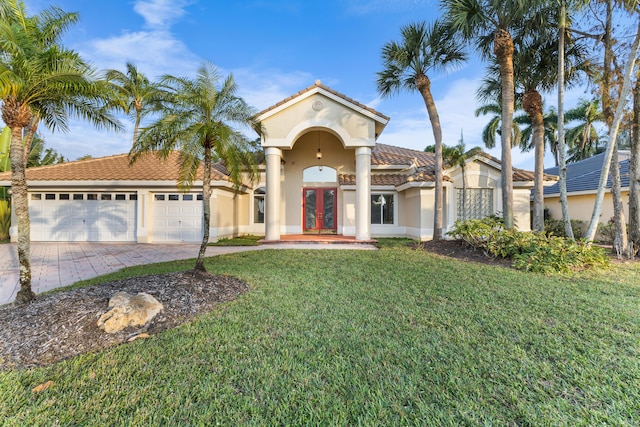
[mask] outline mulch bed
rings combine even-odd
[[[39,296],[30,304],[10,304],[0,307],[0,370],[44,366],[79,354],[98,350],[125,342],[142,333],[153,334],[175,327],[191,319],[198,314],[208,312],[221,303],[236,299],[240,294],[249,290],[245,282],[230,276],[213,275],[205,272],[188,271],[183,272],[136,277],[68,291]],[[107,309],[110,297],[118,291],[123,291],[134,295],[140,292],[149,293],[164,305],[164,310],[159,314],[144,328],[130,328],[109,335],[97,327],[97,320]]]
[[[510,259],[498,258],[487,255],[484,251],[475,249],[466,245],[460,240],[441,240],[437,241],[428,241],[417,243],[413,246],[417,250],[423,250],[440,255],[449,257],[468,262],[474,262],[484,264],[510,268],[512,263]]]

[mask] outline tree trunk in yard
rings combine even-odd
[[[616,109],[610,129],[600,179],[590,223],[585,237],[588,242],[594,239],[598,224],[610,165],[613,153],[617,145],[617,137],[619,126],[623,116],[625,102],[630,91],[631,80],[640,44],[640,18],[637,24],[637,30],[628,59],[623,79],[623,84]]]
[[[622,199],[619,167],[618,158],[618,148],[616,143],[612,151],[610,168],[611,192],[614,211],[615,235],[613,249],[619,256],[627,255],[628,245],[628,239]],[[607,0],[607,8],[605,24],[604,51],[602,91],[602,96],[603,114],[607,125],[610,130],[613,120],[613,114],[611,94],[612,77],[614,64],[613,43],[613,25],[612,21],[613,11],[613,7],[612,0]]]
[[[434,167],[435,178],[434,225],[433,240],[436,241],[442,239],[443,232],[442,228],[443,196],[443,173],[442,132],[439,117],[432,94],[430,90],[430,79],[424,74],[417,77],[417,86],[422,96],[427,109],[433,132],[435,144],[435,163]]]
[[[523,105],[524,109],[531,119],[533,130],[533,140],[535,153],[534,180],[534,190],[533,231],[538,232],[544,231],[544,206],[543,191],[544,169],[544,126],[542,98],[539,92],[535,90],[526,90],[524,94]]]
[[[633,114],[630,163],[629,169],[629,238],[632,245],[631,252],[637,252],[640,247],[640,199],[639,195],[640,187],[640,89],[640,73],[638,73],[633,91]]]
[[[494,35],[494,53],[498,59],[500,67],[500,73],[502,85],[501,146],[501,170],[502,192],[502,205],[505,228],[510,229],[514,229],[513,194],[513,178],[511,154],[514,105],[514,77],[513,60],[514,46],[513,41],[508,31],[504,29],[497,29]]]
[[[558,105],[557,130],[558,136],[557,149],[557,153],[559,173],[559,187],[561,208],[566,237],[571,240],[575,240],[570,220],[568,209],[568,203],[566,185],[566,177],[567,173],[566,160],[565,131],[564,133],[564,91],[565,71],[564,67],[565,63],[565,42],[566,20],[566,6],[564,0],[560,4],[560,12],[558,29],[559,37],[558,60]]]
[[[203,238],[196,262],[195,270],[206,271],[204,264],[204,259],[209,239],[209,234],[211,210],[210,204],[211,194],[211,148],[209,144],[205,148],[203,171],[203,217]]]
[[[622,199],[621,192],[620,176],[619,165],[618,152],[617,147],[613,149],[611,164],[611,170],[610,174],[611,178],[611,191],[614,210],[614,218],[616,233],[614,240],[613,249],[619,258],[628,255],[628,240],[626,224]]]

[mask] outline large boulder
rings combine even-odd
[[[145,325],[151,321],[155,316],[163,310],[163,305],[151,295],[143,292],[133,295],[128,294],[125,292],[118,292],[109,299],[109,310],[100,317],[97,323],[98,327],[108,333],[114,333],[129,327],[140,327]]]

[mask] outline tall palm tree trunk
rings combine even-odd
[[[442,234],[443,190],[443,159],[442,132],[439,117],[432,94],[430,90],[430,81],[427,75],[421,75],[417,77],[417,86],[422,96],[427,109],[433,132],[435,144],[435,178],[434,225],[433,240],[436,241],[442,239]]]
[[[502,129],[501,136],[501,157],[502,203],[504,223],[507,229],[514,229],[513,198],[513,179],[511,153],[513,121],[514,105],[514,76],[513,61],[514,45],[510,33],[504,29],[499,29],[495,31],[494,40],[494,53],[497,57],[499,62],[502,87],[502,106],[501,125]]]
[[[560,12],[558,28],[559,41],[558,54],[558,106],[557,129],[558,133],[557,152],[559,175],[559,185],[561,209],[565,232],[566,237],[571,240],[575,240],[568,210],[568,202],[566,186],[567,173],[566,160],[566,151],[564,125],[564,94],[565,90],[564,86],[565,76],[565,42],[566,20],[566,5],[564,0],[560,3]]]
[[[139,129],[141,121],[141,107],[140,110],[136,109],[136,116],[134,124],[133,139],[133,144],[135,144],[139,133]]]
[[[26,163],[23,161],[22,130],[19,126],[11,128],[12,140],[10,151],[12,178],[12,204],[18,223],[18,242],[19,276],[20,289],[16,296],[16,301],[20,303],[27,303],[31,301],[35,298],[35,294],[31,288],[30,244],[30,223],[28,203],[28,189],[26,180],[25,167]]]
[[[544,169],[544,124],[542,98],[539,92],[535,90],[527,90],[524,94],[523,105],[524,109],[529,116],[531,120],[533,132],[533,141],[535,153],[534,178],[534,190],[533,231],[538,232],[544,231],[544,206],[543,191]]]
[[[203,234],[203,238],[194,269],[201,271],[206,271],[204,264],[204,259],[209,239],[209,235],[211,211],[210,203],[211,195],[211,147],[209,143],[205,147],[203,174],[203,228],[204,226]]]
[[[29,106],[10,96],[3,99],[2,110],[2,118],[11,131],[10,153],[12,189],[12,204],[18,224],[18,246],[19,274],[20,289],[16,296],[16,302],[28,303],[36,297],[31,288],[30,243],[30,222],[28,204],[28,190],[25,171],[26,167],[26,162],[24,155],[23,129],[31,124],[32,116]]]

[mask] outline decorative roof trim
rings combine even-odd
[[[388,123],[391,118],[351,98],[324,85],[318,79],[314,84],[290,96],[258,113],[257,116],[258,120],[262,121],[299,102],[316,94],[320,94],[339,103],[384,125]]]

